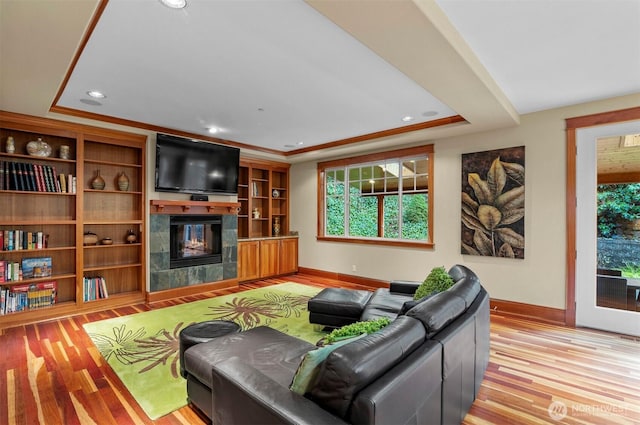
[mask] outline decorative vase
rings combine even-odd
[[[96,245],[98,241],[98,237],[95,233],[91,232],[85,232],[83,238],[83,244],[86,245]]]
[[[274,217],[273,230],[273,236],[279,236],[280,234],[280,218],[278,217]]]
[[[15,145],[14,138],[10,136],[7,138],[6,145],[6,152],[12,154],[15,152]]]
[[[272,192],[272,196],[274,199],[279,198],[280,194],[279,190],[275,189],[273,189]]]
[[[27,147],[27,153],[32,156],[43,157],[48,157],[52,154],[52,149],[50,145],[43,141],[41,137],[38,137],[36,141],[31,141],[27,144],[26,149]]]
[[[136,243],[137,239],[137,237],[133,230],[131,229],[129,229],[125,238],[126,242],[129,243]]]
[[[113,240],[109,237],[106,237],[102,239],[101,242],[102,245],[111,245],[113,244]]]
[[[129,179],[127,175],[123,172],[118,176],[117,182],[120,191],[127,191],[129,188]]]
[[[100,170],[97,170],[96,175],[96,177],[92,180],[91,185],[93,189],[99,190],[103,190],[105,187],[105,180],[101,177],[100,172]]]

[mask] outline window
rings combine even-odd
[[[318,163],[319,203],[318,239],[348,242],[427,247],[433,246],[432,218],[433,200],[431,188],[433,187],[433,144],[421,147],[406,149],[325,162]]]

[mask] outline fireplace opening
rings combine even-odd
[[[222,263],[222,217],[218,215],[171,215],[170,220],[170,269],[200,265]]]

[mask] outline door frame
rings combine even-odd
[[[583,128],[624,122],[629,121],[640,120],[640,107],[625,109],[565,119],[566,129],[566,268],[567,272],[566,279],[566,291],[565,324],[572,327],[576,327],[576,212],[577,199],[576,188],[576,178],[577,130]]]

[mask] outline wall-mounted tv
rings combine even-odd
[[[158,133],[156,140],[155,191],[199,194],[237,194],[238,174],[240,150],[233,147]]]

